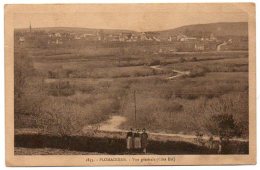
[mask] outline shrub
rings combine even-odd
[[[88,94],[94,92],[96,90],[94,86],[92,85],[81,85],[77,86],[74,88],[82,92],[83,93],[87,93]]]
[[[216,134],[224,138],[230,138],[234,136],[238,136],[242,135],[244,136],[248,136],[248,97],[246,93],[236,94],[234,94],[230,93],[232,94],[227,94],[220,97],[219,98],[215,98],[209,101],[207,105],[206,111],[206,115],[208,115],[208,118],[206,118],[205,126],[212,134]],[[226,133],[231,133],[229,134]]]
[[[182,57],[180,57],[179,60],[180,63],[182,63],[186,61],[186,59]]]
[[[69,96],[75,94],[75,92],[74,88],[70,85],[69,81],[64,81],[58,80],[60,81],[54,82],[49,84],[48,91],[50,95],[55,96]]]
[[[241,134],[240,128],[239,128],[237,123],[235,121],[232,114],[216,114],[211,117],[209,122],[207,124],[207,129],[214,135],[218,135],[222,141],[222,139],[227,140],[235,136],[240,136]]]
[[[35,127],[38,125],[33,121],[28,121],[26,122],[25,118],[29,118],[34,121],[34,116],[38,111],[39,113],[39,106],[43,99],[45,94],[44,95],[44,90],[42,82],[43,82],[43,79],[36,71],[33,66],[32,60],[26,51],[15,51],[14,58],[14,106],[15,128],[20,127]]]
[[[193,57],[189,60],[193,62],[197,61],[199,60],[195,57]]]
[[[19,98],[24,94],[24,90],[26,85],[27,80],[35,74],[35,70],[34,70],[32,61],[30,57],[28,55],[26,51],[19,51],[21,52],[17,52],[13,55],[15,55],[14,64],[14,94],[15,98]]]
[[[160,65],[161,61],[159,60],[153,60],[147,65],[151,66]]]
[[[53,71],[48,71],[48,78],[55,79],[55,78],[59,78],[58,73]]]
[[[194,77],[204,76],[207,71],[204,67],[197,67],[193,68],[191,71],[190,69],[190,74],[188,76],[193,78]]]
[[[46,133],[56,134],[62,136],[67,136],[78,133],[82,130],[83,126],[87,124],[88,120],[88,114],[87,114],[85,109],[78,105],[67,101],[65,99],[59,98],[54,98],[52,97],[42,103],[41,109],[41,113],[39,113],[38,122],[42,130]]]

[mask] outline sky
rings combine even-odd
[[[248,16],[244,9],[233,4],[173,4],[133,5],[126,5],[70,5],[72,6],[64,5],[59,5],[25,6],[19,7],[19,10],[15,10],[13,23],[15,28],[28,28],[31,22],[32,28],[45,27],[76,27],[87,28],[110,29],[122,29],[138,31],[147,31],[166,30],[186,25],[210,23],[221,22],[247,22]]]

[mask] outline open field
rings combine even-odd
[[[19,58],[27,57],[26,63],[18,63],[16,69],[18,75],[20,69],[26,69],[26,82],[22,82],[23,88],[16,90],[21,97],[15,100],[15,128],[40,128],[54,135],[72,135],[82,131],[83,127],[102,124],[113,116],[121,116],[126,120],[118,128],[122,130],[127,130],[131,128],[145,128],[151,133],[194,135],[199,132],[207,136],[214,135],[207,127],[213,115],[217,113],[233,115],[235,121],[239,126],[240,138],[248,139],[248,51],[210,52],[157,53],[139,49],[137,53],[132,52],[134,47],[127,47],[109,48],[104,47],[58,48],[53,49],[15,48],[16,61],[19,62]],[[34,153],[38,152],[42,154],[49,153],[48,149],[32,150],[27,152]],[[19,154],[24,152],[23,148],[17,148],[15,153]],[[52,154],[63,154],[63,150],[52,151]],[[154,149],[154,154],[162,154],[155,151]],[[78,154],[73,152],[67,154]],[[173,144],[174,148],[178,145]]]
[[[43,79],[43,87],[46,91],[46,102],[57,99],[64,101],[71,101],[76,105],[78,109],[91,114],[102,112],[97,114],[102,118],[97,118],[97,115],[93,115],[97,119],[104,120],[102,117],[108,118],[109,116],[118,114],[128,117],[128,122],[121,127],[128,128],[133,126],[132,120],[134,111],[133,102],[133,91],[136,91],[137,109],[137,114],[139,118],[136,123],[140,127],[145,126],[156,131],[167,131],[177,133],[193,133],[198,130],[203,130],[201,124],[196,125],[199,121],[186,118],[190,116],[194,119],[195,112],[205,115],[206,109],[202,111],[200,105],[207,106],[207,103],[218,101],[221,97],[222,99],[237,97],[240,102],[247,103],[246,98],[248,90],[248,60],[246,52],[218,52],[220,53],[193,53],[169,55],[152,55],[140,54],[136,57],[126,53],[122,58],[122,61],[126,60],[130,63],[136,62],[136,65],[120,66],[117,56],[82,56],[78,58],[76,54],[69,54],[69,57],[60,56],[60,61],[56,56],[48,55],[47,57],[37,56],[33,56],[33,67]],[[172,69],[183,71],[189,71],[190,75],[178,77],[172,80],[166,78],[177,74]],[[66,84],[62,90],[56,89],[56,84]],[[247,117],[247,112],[243,113],[235,113],[242,117]],[[161,69],[155,69],[150,65],[158,65]],[[149,120],[144,116],[144,114],[148,116]],[[146,125],[141,122],[149,123]],[[201,116],[195,116],[201,119]],[[194,106],[196,102],[198,106]]]

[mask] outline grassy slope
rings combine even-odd
[[[227,23],[218,23],[204,24],[190,25],[184,26],[174,29],[163,31],[161,32],[162,36],[164,34],[172,34],[185,33],[186,30],[197,32],[211,32],[216,36],[247,36],[248,34],[248,23],[246,22],[237,22],[231,23],[225,22]]]

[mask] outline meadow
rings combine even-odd
[[[21,65],[20,69],[30,68],[34,71],[25,70],[29,73],[33,72],[35,74],[28,74],[20,95],[23,96],[15,101],[15,128],[41,128],[55,134],[60,133],[66,135],[76,133],[85,126],[100,123],[115,115],[120,115],[126,117],[127,121],[121,125],[121,129],[138,128],[145,128],[152,132],[191,134],[196,134],[198,131],[210,135],[207,126],[211,116],[218,113],[224,113],[233,114],[236,123],[240,125],[241,137],[248,138],[248,52],[195,52],[183,53],[173,52],[163,53],[150,51],[144,47],[137,49],[131,47],[115,47],[111,48],[99,47],[59,48],[52,49],[16,48],[15,58],[23,56],[30,60],[30,67]],[[172,70],[186,71],[190,73],[171,79],[166,78],[179,74]],[[57,128],[59,123],[65,125]],[[137,117],[135,121],[135,105]]]

